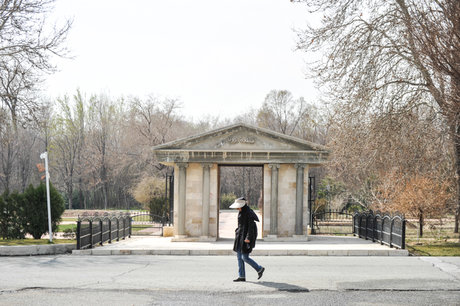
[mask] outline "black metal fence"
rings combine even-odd
[[[78,217],[76,237],[77,241],[77,249],[93,248],[97,244],[102,245],[106,242],[110,243],[113,241],[119,241],[120,239],[124,239],[131,236],[131,218],[129,213],[121,213],[111,214],[105,213],[102,215],[95,214],[91,216],[87,214]]]
[[[131,235],[152,235],[163,236],[163,228],[167,223],[169,219],[164,216],[160,216],[152,214],[147,212],[145,213],[140,213],[131,215],[131,232],[130,230]]]
[[[396,213],[392,215],[386,213],[367,211],[369,212],[362,212],[356,213],[353,217],[353,234],[367,240],[375,241],[394,247],[405,249],[405,235],[406,221],[403,215]]]
[[[311,225],[312,234],[353,234],[353,215],[350,213],[339,211],[334,211],[326,211],[316,212],[312,214],[312,227]]]

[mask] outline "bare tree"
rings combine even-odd
[[[109,173],[111,170],[111,158],[114,152],[111,146],[113,145],[112,138],[116,137],[114,129],[117,123],[116,110],[116,105],[108,96],[102,95],[91,97],[90,101],[91,105],[88,114],[88,130],[89,134],[87,138],[86,147],[87,151],[85,153],[88,157],[85,167],[89,171],[85,174],[93,179],[92,185],[96,189],[101,189],[102,195],[103,208],[107,209],[109,202]]]
[[[421,104],[432,104],[444,117],[449,128],[455,167],[457,184],[457,200],[455,232],[457,232],[460,213],[460,57],[460,2],[448,0],[394,0],[385,2],[374,0],[367,1],[349,0],[304,0],[313,11],[320,12],[323,16],[321,25],[317,27],[311,26],[299,33],[298,49],[321,52],[324,56],[318,61],[311,64],[312,73],[330,97],[338,103],[342,111],[352,121],[354,117],[362,115],[390,114],[395,115],[410,111]]]
[[[3,0],[0,5],[0,98],[2,114],[8,113],[8,118],[3,118],[4,126],[0,151],[2,160],[1,176],[6,190],[11,188],[13,167],[19,167],[15,173],[23,181],[13,187],[23,188],[28,180],[30,169],[29,164],[31,149],[35,144],[34,136],[26,130],[18,131],[19,122],[23,127],[29,124],[33,124],[35,114],[39,106],[38,100],[35,94],[38,89],[38,84],[43,80],[43,74],[55,71],[51,61],[51,56],[63,56],[66,52],[62,46],[71,25],[69,20],[61,28],[47,23],[47,15],[53,7],[54,0]],[[19,141],[20,137],[23,141]]]
[[[59,174],[60,180],[64,186],[68,200],[68,208],[72,210],[72,201],[75,182],[80,165],[78,165],[80,153],[82,149],[82,137],[81,133],[84,128],[85,116],[85,111],[83,101],[78,98],[78,91],[73,102],[66,96],[58,100],[59,111],[55,118],[53,128],[53,136],[51,144],[50,155],[50,160]]]
[[[308,106],[304,99],[302,97],[297,100],[295,100],[290,92],[285,90],[272,90],[266,97],[264,102],[257,116],[257,120],[259,125],[266,127],[272,130],[280,132],[287,135],[293,135],[297,128],[300,120],[307,114]]]
[[[14,127],[16,127],[19,114],[32,116],[37,104],[37,99],[32,99],[31,94],[36,88],[41,79],[40,74],[54,71],[55,67],[51,63],[51,56],[63,56],[67,51],[62,47],[71,26],[71,21],[67,21],[63,26],[58,28],[47,23],[47,15],[53,7],[54,0],[4,0],[0,6],[0,98],[3,104],[9,109]]]
[[[0,155],[1,165],[0,180],[2,183],[4,191],[8,191],[11,189],[11,185],[14,173],[13,163],[16,159],[18,155],[18,149],[17,142],[11,131],[13,130],[11,120],[8,118],[4,118],[6,119],[2,122],[2,126],[0,130],[1,134],[0,135]]]
[[[165,142],[170,139],[173,134],[172,126],[177,119],[177,111],[181,106],[180,102],[176,99],[169,99],[171,98],[161,99],[152,95],[151,95],[145,100],[134,98],[132,100],[132,109],[135,115],[137,131],[147,141],[149,146],[157,145]]]

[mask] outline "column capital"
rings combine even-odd
[[[180,163],[176,163],[179,168],[187,168],[188,167],[188,163],[182,162],[178,162]]]
[[[272,163],[268,164],[268,167],[271,169],[278,169],[280,168],[280,164],[278,163]]]
[[[213,164],[214,163],[201,163],[201,166],[204,168],[212,168]]]
[[[296,169],[300,168],[305,169],[307,166],[307,164],[303,163],[295,163],[294,166]]]

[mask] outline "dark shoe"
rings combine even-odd
[[[246,280],[246,279],[242,277],[238,277],[238,278],[232,281],[237,282],[245,282]]]
[[[258,279],[260,279],[262,277],[265,270],[265,269],[263,266],[260,271],[258,273]]]

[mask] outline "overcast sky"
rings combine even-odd
[[[182,113],[189,118],[197,119],[204,114],[226,118],[231,118],[248,110],[260,107],[267,93],[273,89],[287,89],[296,97],[304,96],[308,101],[314,102],[317,95],[310,80],[304,78],[306,54],[295,50],[296,40],[295,28],[303,28],[307,24],[309,16],[304,5],[292,3],[288,0],[135,0],[128,1],[109,0],[57,0],[55,18],[71,17],[74,21],[67,43],[74,59],[57,61],[60,72],[49,77],[46,84],[48,96],[55,97],[65,94],[73,94],[78,87],[86,94],[103,92],[115,97],[122,95],[135,95],[141,97],[151,94],[180,99],[183,105]]]

